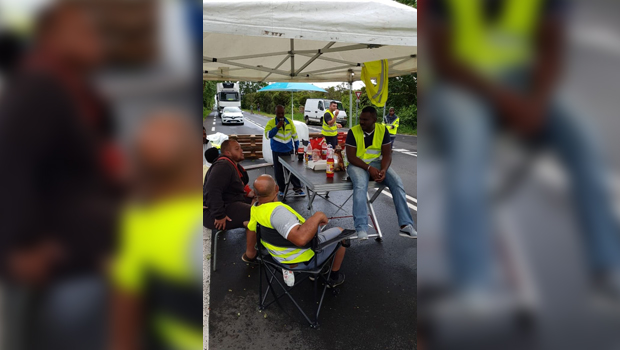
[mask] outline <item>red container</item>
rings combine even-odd
[[[346,139],[347,133],[346,132],[338,132],[338,144],[342,147],[344,147],[345,141],[346,143]]]

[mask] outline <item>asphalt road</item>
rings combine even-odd
[[[384,238],[380,243],[372,239],[362,242],[355,241],[348,250],[341,270],[346,276],[346,282],[341,286],[339,295],[326,294],[320,317],[321,328],[317,330],[311,329],[289,300],[282,300],[282,308],[275,303],[263,312],[258,312],[258,269],[247,265],[240,260],[245,248],[245,235],[243,230],[229,231],[218,239],[217,271],[210,275],[210,349],[414,349],[416,336],[417,240],[405,238],[398,235],[399,226],[391,197],[385,194],[379,196],[374,205]],[[397,138],[392,166],[399,174],[405,184],[410,210],[417,223],[416,175],[417,149],[417,137],[404,137]],[[203,122],[208,134],[219,132],[230,134],[262,134],[261,125],[265,125],[268,119],[262,116],[245,113],[246,123],[242,126],[223,126],[213,113]],[[312,307],[312,283],[304,282],[297,291],[302,308]],[[306,209],[307,198],[295,198],[286,202],[307,218],[310,214]],[[329,216],[335,213],[336,207],[317,197],[314,203],[315,210],[323,211]],[[353,218],[331,220],[328,227],[335,226],[353,228]],[[330,192],[330,200],[341,204],[349,194],[344,192]],[[254,170],[249,173],[251,182],[265,170]],[[350,201],[344,208],[350,213],[352,206]],[[273,173],[270,167],[266,173]]]

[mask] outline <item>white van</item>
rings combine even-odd
[[[332,100],[326,99],[307,99],[305,104],[304,113],[304,119],[307,125],[311,123],[316,123],[322,126],[323,120],[323,116],[325,113],[325,111],[329,109],[329,105]],[[339,101],[335,101],[338,106],[339,113],[337,117],[337,122],[345,126],[346,126],[348,118],[346,113],[341,102]]]

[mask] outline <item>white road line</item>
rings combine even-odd
[[[408,195],[406,195],[407,198],[412,201],[416,203],[417,205],[417,199]]]
[[[403,152],[403,154],[411,155],[412,156],[417,157],[417,154],[412,152]]]
[[[417,212],[417,206],[413,204],[409,203],[406,204],[412,209]],[[384,190],[383,192],[382,190],[382,194],[384,194],[390,197],[390,198],[394,198],[393,197],[389,192]],[[417,204],[417,199],[416,202]],[[409,197],[408,195],[407,197]]]
[[[215,127],[212,127],[212,131],[215,131]]]

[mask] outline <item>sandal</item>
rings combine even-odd
[[[257,256],[256,256],[252,259],[250,259],[244,252],[241,259],[245,262],[251,264],[258,264]]]

